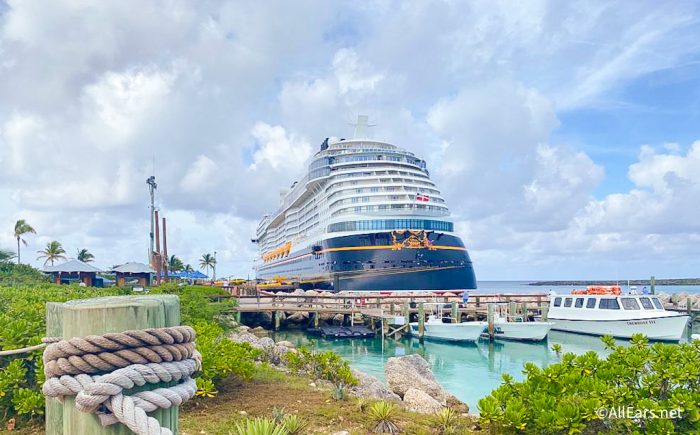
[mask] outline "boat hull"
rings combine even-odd
[[[635,334],[644,334],[649,340],[666,341],[679,341],[686,329],[689,317],[682,315],[641,319],[621,320],[570,320],[549,318],[548,320],[554,323],[552,330],[599,336],[608,335],[619,338],[629,339]]]
[[[423,337],[436,340],[462,342],[474,342],[478,340],[484,330],[487,326],[487,322],[466,322],[462,323],[425,323]],[[415,322],[410,324],[412,335],[418,335],[418,323]]]
[[[494,338],[504,340],[531,341],[543,341],[547,336],[554,323],[550,322],[505,322],[495,324]]]
[[[358,291],[445,290],[476,289],[476,280],[470,257],[460,238],[451,234],[431,232],[425,233],[430,245],[417,247],[393,246],[392,232],[384,232],[338,237],[325,240],[314,249],[293,253],[288,257],[264,264],[256,268],[256,278],[267,280],[277,279],[297,284],[302,288],[313,288],[336,291],[346,290]]]

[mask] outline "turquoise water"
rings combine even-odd
[[[337,340],[311,339],[300,331],[281,331],[275,334],[275,340],[287,340],[297,345],[311,345],[318,350],[333,350],[349,361],[352,367],[384,380],[384,364],[389,357],[418,353],[423,356],[431,365],[436,378],[447,390],[468,404],[473,412],[477,412],[477,401],[501,384],[501,375],[506,372],[518,380],[523,380],[522,368],[524,363],[531,362],[541,366],[560,361],[557,355],[551,350],[551,346],[556,343],[561,344],[563,352],[573,352],[579,354],[592,350],[603,356],[608,354],[599,338],[566,333],[552,330],[547,339],[541,343],[501,342],[490,343],[485,340],[475,344],[458,344],[428,341],[420,343],[418,339],[406,338],[396,341],[390,339],[382,341],[381,337],[358,340]],[[628,342],[619,341],[622,345]]]

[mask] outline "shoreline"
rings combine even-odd
[[[650,286],[651,284],[650,280],[646,279],[644,280],[626,280],[622,281],[618,280],[564,280],[542,281],[536,281],[528,283],[529,286],[577,286],[600,285],[627,285],[625,284],[640,286]],[[700,286],[700,278],[682,278],[680,279],[659,279],[655,280],[654,284],[664,286]]]

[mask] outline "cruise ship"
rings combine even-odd
[[[476,282],[471,260],[463,243],[455,232],[449,209],[435,184],[431,181],[426,162],[409,151],[389,143],[367,138],[368,117],[359,115],[353,139],[325,140],[311,160],[305,177],[281,193],[281,203],[276,212],[265,215],[259,224],[253,242],[258,244],[260,255],[255,266],[257,279],[283,282],[307,289],[367,291],[438,290],[476,289]]]

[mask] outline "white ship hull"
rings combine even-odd
[[[548,320],[554,323],[552,329],[561,331],[601,336],[608,335],[619,338],[630,338],[635,334],[642,334],[646,336],[651,340],[672,341],[679,341],[682,337],[687,325],[688,320],[688,316],[679,315],[675,316],[656,317],[641,319],[615,320],[574,320],[554,319],[550,317]]]
[[[495,324],[495,331],[494,338],[506,340],[531,341],[543,341],[555,323],[550,322],[503,322]]]
[[[474,342],[478,340],[481,334],[487,326],[487,322],[442,323],[434,323],[426,322],[424,326],[424,338],[449,341],[470,342]],[[411,326],[411,334],[418,336],[418,323],[414,322],[410,324]]]

